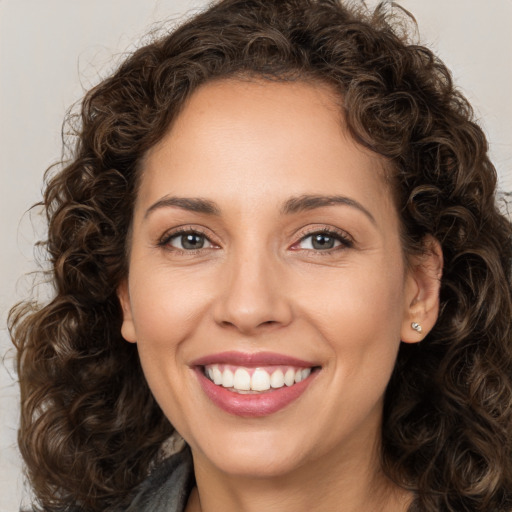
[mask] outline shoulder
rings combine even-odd
[[[195,483],[194,478],[192,459],[189,448],[185,447],[184,449],[165,460],[154,469],[145,481],[140,485],[139,490],[132,502],[125,512],[183,512],[187,503],[190,493]]]

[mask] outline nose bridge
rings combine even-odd
[[[251,242],[247,241],[232,249],[226,261],[222,279],[222,292],[219,297],[216,313],[216,321],[222,325],[230,325],[245,333],[251,333],[266,327],[287,324],[291,319],[291,307],[282,286],[283,274],[281,270],[278,256],[261,241],[255,240]]]

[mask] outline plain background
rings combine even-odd
[[[43,224],[37,214],[27,214],[29,207],[40,199],[43,171],[60,158],[61,150],[61,125],[67,108],[118,64],[128,52],[139,46],[148,32],[166,20],[167,26],[192,14],[208,2],[200,0],[0,0],[0,329],[0,354],[5,360],[0,365],[0,512],[12,512],[18,510],[23,491],[20,460],[16,448],[16,434],[18,414],[16,377],[13,368],[12,351],[5,326],[7,312],[10,306],[30,293],[34,278],[23,275],[36,269],[33,244],[44,236]],[[500,175],[500,189],[512,191],[512,0],[401,0],[400,4],[416,16],[419,26],[420,41],[437,52],[452,71],[455,81],[471,101],[491,143],[491,155]],[[366,4],[375,5],[373,0]]]

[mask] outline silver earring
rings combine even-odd
[[[412,329],[413,329],[419,333],[423,332],[422,331],[422,328],[420,324],[416,322],[412,322],[411,325]]]

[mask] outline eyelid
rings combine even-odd
[[[299,238],[291,247],[292,250],[300,250],[326,254],[342,249],[350,248],[354,246],[354,239],[349,233],[333,226],[316,226],[307,228],[299,234]],[[339,246],[329,249],[324,250],[293,248],[307,238],[317,234],[326,234],[334,237],[341,242]]]
[[[158,240],[156,245],[177,252],[185,252],[188,254],[193,254],[204,249],[210,249],[213,247],[202,248],[194,250],[185,250],[169,246],[170,239],[187,234],[195,234],[203,236],[214,248],[218,248],[219,244],[212,239],[212,236],[206,233],[206,229],[201,226],[193,225],[184,225],[172,228],[166,231]]]
[[[348,232],[330,225],[317,225],[303,229],[298,236],[298,240],[291,245],[290,249],[299,251],[306,251],[325,254],[331,253],[340,250],[350,248],[354,246],[354,239]],[[170,240],[178,236],[185,234],[197,234],[202,236],[214,247],[186,250],[173,247],[169,250],[190,254],[213,248],[220,248],[220,243],[216,242],[212,236],[206,232],[209,231],[202,226],[194,225],[177,226],[166,231],[157,241],[156,245],[168,249]],[[307,238],[316,234],[326,234],[335,238],[340,242],[340,245],[333,248],[324,250],[295,248],[295,246]]]

